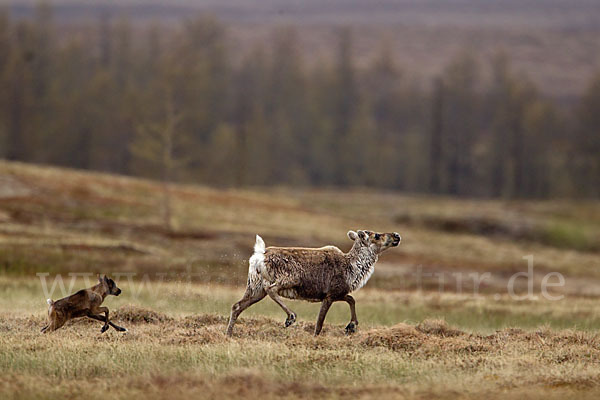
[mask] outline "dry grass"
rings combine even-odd
[[[444,398],[449,396],[465,398],[557,398],[572,396],[592,398],[600,393],[600,316],[594,299],[572,298],[557,302],[545,301],[516,302],[508,298],[497,300],[491,296],[473,297],[469,295],[382,291],[373,288],[356,293],[359,324],[358,334],[344,337],[343,328],[350,317],[346,304],[336,303],[327,318],[322,337],[312,337],[318,305],[299,302],[288,302],[298,314],[299,322],[286,330],[283,326],[284,314],[269,298],[250,308],[239,320],[232,340],[224,335],[229,307],[241,294],[244,289],[225,286],[188,284],[177,282],[150,282],[140,290],[138,282],[122,282],[123,295],[105,300],[115,322],[130,329],[125,335],[112,330],[100,335],[100,322],[83,319],[68,322],[61,330],[45,335],[38,332],[44,323],[46,307],[38,280],[3,276],[0,280],[0,343],[0,394],[5,398],[25,398],[104,397],[107,389],[115,399],[139,395],[151,398],[223,397],[244,399],[248,396],[306,398],[337,398],[350,395],[360,398]],[[75,289],[83,286],[81,281],[75,281]]]
[[[213,397],[244,398],[248,396],[305,398],[355,396],[361,398],[423,398],[453,396],[476,398],[501,394],[505,397],[530,398],[573,396],[591,397],[600,393],[600,338],[597,334],[569,331],[504,329],[488,335],[470,333],[451,327],[441,320],[426,320],[416,325],[401,323],[388,327],[370,328],[348,338],[342,334],[342,325],[326,327],[323,336],[316,338],[311,335],[313,324],[302,321],[292,328],[284,329],[281,323],[265,317],[241,318],[233,340],[224,335],[227,318],[217,314],[188,315],[174,318],[150,310],[127,307],[116,312],[115,319],[129,328],[129,333],[120,334],[112,330],[102,336],[98,322],[74,321],[53,334],[41,335],[37,331],[44,319],[40,316],[1,316],[0,357],[0,390],[6,398],[45,397],[104,397],[109,389],[111,398],[126,398],[138,394],[153,398]]]

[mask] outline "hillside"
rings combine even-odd
[[[172,188],[174,231],[166,231],[161,223],[162,188],[152,181],[56,168],[0,162],[0,245],[3,251],[2,267],[10,274],[29,274],[41,269],[58,273],[90,268],[96,271],[126,271],[145,272],[184,271],[190,267],[206,274],[202,281],[236,284],[245,283],[247,259],[257,233],[264,237],[268,245],[320,246],[331,243],[348,250],[350,243],[345,234],[350,228],[400,232],[404,238],[401,248],[382,257],[382,276],[376,276],[371,285],[393,289],[411,287],[415,282],[406,282],[407,276],[419,265],[426,272],[438,271],[455,272],[488,271],[500,278],[515,271],[526,270],[525,256],[533,253],[537,272],[557,271],[567,275],[567,290],[597,296],[596,280],[600,278],[598,263],[600,247],[600,205],[596,202],[547,201],[543,202],[466,200],[354,190],[272,189],[222,190],[201,186],[177,185]]]
[[[597,202],[510,202],[440,198],[356,190],[263,189],[227,190],[195,185],[173,185],[174,230],[165,230],[160,218],[161,185],[148,180],[1,161],[0,166],[0,397],[9,399],[82,397],[104,399],[108,390],[112,398],[200,398],[260,396],[264,398],[447,398],[597,398],[600,381],[600,315],[598,309],[600,206]],[[232,340],[223,334],[231,304],[242,296],[248,259],[257,232],[270,244],[313,246],[335,244],[346,250],[350,244],[345,231],[361,228],[402,233],[402,245],[382,255],[371,281],[355,295],[360,331],[349,338],[342,333],[350,315],[346,304],[335,303],[318,338],[311,337],[319,304],[287,300],[300,322],[285,330],[283,313],[269,298],[248,309],[239,320]],[[56,299],[92,283],[96,272],[113,274],[124,294],[105,299],[113,319],[130,330],[124,334],[111,330],[102,335],[97,321],[74,320],[52,334],[42,335],[48,297]],[[534,298],[518,300],[507,291],[507,282],[513,273],[528,270],[523,256],[534,254]],[[540,283],[547,272],[560,272],[565,277],[565,286],[550,288],[550,295],[565,297],[555,301],[540,294]],[[469,274],[490,272],[475,294]],[[516,285],[517,295],[527,292],[524,280]]]

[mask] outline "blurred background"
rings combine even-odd
[[[552,0],[304,1],[262,0],[240,1],[33,1],[4,1],[0,16],[0,158],[0,224],[1,266],[8,274],[85,271],[132,271],[141,273],[202,271],[194,280],[235,285],[245,284],[248,256],[257,232],[271,245],[337,246],[348,249],[347,229],[399,231],[404,239],[401,249],[386,255],[370,284],[376,288],[462,292],[474,284],[453,273],[492,272],[496,275],[479,288],[490,293],[506,293],[506,282],[513,273],[526,270],[525,255],[535,255],[537,282],[550,270],[567,275],[566,292],[596,296],[600,271],[600,2],[588,0]],[[426,276],[413,276],[418,267]]]
[[[77,1],[61,0],[44,2],[3,0],[0,11],[0,158],[224,187],[267,186],[368,187],[422,193],[499,198],[599,198],[600,189],[600,3],[592,0],[501,0],[356,1],[348,0],[290,2],[282,0]]]

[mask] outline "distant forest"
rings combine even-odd
[[[490,65],[483,65],[476,55],[465,51],[448,61],[443,73],[427,85],[417,84],[407,77],[389,46],[382,42],[379,54],[368,66],[357,68],[352,29],[339,29],[331,60],[305,62],[294,28],[279,27],[269,43],[259,43],[238,61],[228,43],[227,27],[211,16],[201,16],[183,21],[177,26],[146,25],[137,27],[124,18],[101,18],[92,25],[71,26],[66,33],[53,22],[52,9],[41,5],[31,19],[14,19],[0,10],[0,158],[50,164],[176,181],[231,187],[262,185],[366,187],[448,195],[513,198],[600,197],[600,70],[575,105],[561,105],[541,93],[527,77],[512,70],[509,57],[500,51]]]

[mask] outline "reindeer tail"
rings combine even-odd
[[[265,251],[265,243],[263,239],[258,235],[256,235],[256,241],[254,247],[254,253],[251,257],[249,261],[249,268],[247,285],[249,290],[253,292],[257,291],[262,290],[262,280],[261,273],[264,269]]]
[[[254,247],[254,253],[249,261],[249,275],[257,275],[261,273],[262,268],[264,264],[265,244],[264,240],[258,235],[256,235],[256,241]]]
[[[256,253],[263,254],[264,256],[265,250],[265,243],[263,239],[258,235],[256,235],[256,241],[254,247],[254,251],[256,255]]]
[[[49,299],[46,300],[48,304],[50,307],[54,305],[54,301],[53,300],[49,298]]]

